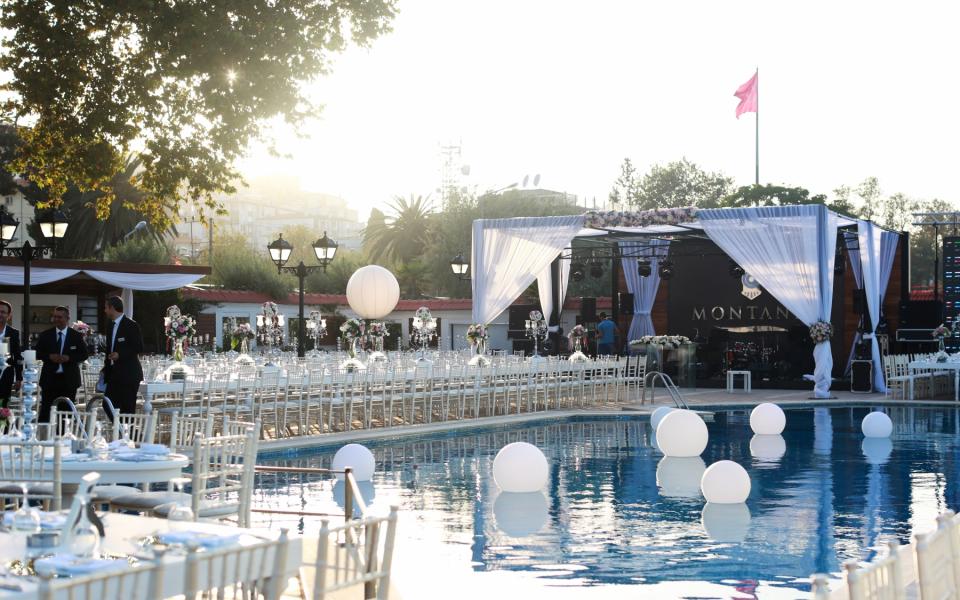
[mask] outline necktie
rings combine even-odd
[[[63,344],[63,333],[58,330],[57,335],[57,341],[58,353],[62,354]],[[62,364],[58,366],[57,373],[62,373],[63,369]]]

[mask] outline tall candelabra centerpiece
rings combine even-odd
[[[384,351],[384,339],[389,336],[386,324],[379,321],[371,321],[367,328],[367,333],[368,339],[373,346],[373,351],[369,356],[370,362],[387,362],[387,357]]]
[[[530,360],[538,360],[542,357],[539,354],[539,342],[546,337],[548,329],[547,324],[544,319],[542,313],[538,310],[534,310],[529,313],[529,319],[525,321],[525,331],[527,336],[533,340],[534,346],[533,354]]]
[[[427,307],[419,307],[416,312],[412,324],[411,341],[411,345],[418,350],[418,362],[430,362],[425,358],[425,353],[431,341],[436,335],[437,322]]]
[[[486,346],[488,338],[488,330],[486,324],[471,324],[468,328],[466,334],[466,339],[470,344],[473,355],[468,364],[475,366],[485,366],[489,365],[491,361],[486,355]]]
[[[195,334],[195,321],[191,316],[183,314],[176,305],[169,307],[164,318],[164,331],[174,363],[167,370],[167,377],[171,380],[182,380],[192,373],[191,369],[183,363],[186,344]]]
[[[316,355],[320,353],[319,349],[320,341],[327,333],[327,324],[326,319],[322,317],[320,310],[314,310],[309,313],[309,318],[306,323],[307,334],[314,339],[314,343],[313,349],[307,354]]]
[[[575,325],[568,335],[568,340],[572,351],[568,359],[571,362],[588,362],[588,357],[582,352],[586,344],[586,328],[582,325]]]
[[[270,358],[274,355],[283,342],[285,321],[284,315],[280,314],[276,303],[270,301],[262,303],[261,310],[261,314],[257,315],[257,331],[256,336],[259,343],[263,344],[266,348],[266,353]]]
[[[365,333],[365,324],[361,319],[351,318],[344,322],[340,328],[341,336],[347,346],[348,359],[341,363],[341,367],[350,370],[363,370],[367,366],[358,358],[359,350],[359,344]]]
[[[256,337],[256,333],[253,328],[249,323],[236,324],[231,335],[231,349],[239,347],[239,353],[234,360],[234,362],[244,364],[250,364],[254,362],[252,358],[249,354],[249,342]]]

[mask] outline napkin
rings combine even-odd
[[[88,574],[106,570],[122,569],[128,566],[128,561],[121,559],[105,559],[83,558],[69,554],[59,554],[36,560],[34,566],[36,573],[52,573],[68,575],[75,575]]]
[[[134,451],[114,452],[112,458],[119,461],[132,462],[140,462],[161,461],[168,460],[167,456],[163,455],[144,453]]]
[[[66,523],[66,516],[60,513],[54,512],[40,511],[41,523],[41,529],[50,530],[62,529]],[[14,511],[6,511],[3,515],[3,525],[9,528],[13,528]]]
[[[119,439],[121,440],[115,440],[111,441],[108,445],[109,450],[113,451],[115,450],[126,449],[130,447],[125,440]]]
[[[141,453],[145,454],[156,455],[167,455],[170,453],[170,449],[166,446],[162,444],[151,444],[145,443],[141,444],[139,449]]]
[[[188,531],[173,531],[163,533],[158,535],[159,540],[166,544],[177,544],[186,545],[195,544],[200,547],[205,548],[217,548],[232,545],[239,542],[239,535],[220,535],[206,532]]]

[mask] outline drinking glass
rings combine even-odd
[[[192,480],[188,477],[173,478],[169,482],[168,489],[176,493],[181,494],[174,505],[169,512],[167,518],[171,523],[170,525],[173,530],[190,528],[183,525],[186,523],[191,523],[195,521],[195,517],[192,507],[192,499],[190,495],[185,493],[186,487]]]
[[[13,530],[26,535],[40,531],[41,525],[41,516],[39,510],[29,505],[28,496],[28,485],[24,483],[20,485],[23,497],[20,506],[13,516]]]

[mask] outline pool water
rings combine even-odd
[[[362,487],[374,510],[385,511],[390,504],[399,504],[403,515],[401,535],[419,552],[447,546],[458,564],[474,573],[515,572],[544,586],[577,586],[586,598],[590,590],[607,586],[641,586],[633,597],[668,597],[639,593],[646,585],[651,590],[707,589],[710,593],[690,592],[691,597],[803,597],[813,572],[839,574],[843,560],[871,560],[889,538],[909,543],[911,534],[932,529],[937,513],[960,507],[957,479],[960,466],[960,409],[884,407],[895,423],[891,440],[863,440],[859,423],[870,409],[845,407],[787,410],[787,427],[782,437],[753,437],[747,410],[717,411],[707,423],[711,439],[701,459],[666,459],[656,448],[648,419],[628,416],[586,417],[366,443],[376,455],[378,470],[373,482]],[[342,513],[342,487],[313,476],[258,474],[255,507]],[[500,494],[492,476],[492,460],[503,444],[523,440],[541,447],[551,464],[551,476],[543,494]],[[753,488],[745,506],[707,506],[698,489],[703,467],[723,458],[742,464],[750,474]],[[262,455],[259,464],[327,467],[336,448],[314,448],[296,453]],[[287,524],[308,532],[319,527],[318,518],[289,518]]]

